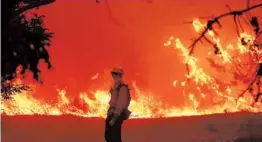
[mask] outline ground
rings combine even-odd
[[[246,113],[227,114],[219,114],[203,116],[176,117],[174,118],[148,119],[131,119],[125,122],[123,128],[123,142],[229,142],[233,142],[238,138],[260,138],[260,140],[254,141],[248,140],[237,141],[240,142],[262,142],[262,113],[252,114],[254,113]],[[2,141],[5,142],[104,142],[104,119],[100,118],[85,118],[73,116],[2,116]]]

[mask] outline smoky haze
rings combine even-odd
[[[41,76],[44,81],[44,85],[38,85],[33,95],[46,99],[57,98],[56,88],[66,89],[69,96],[76,97],[82,92],[88,92],[103,87],[107,88],[110,81],[110,69],[117,65],[123,66],[126,72],[125,79],[131,86],[131,80],[135,80],[138,86],[148,90],[158,97],[162,97],[167,102],[179,105],[183,102],[182,92],[180,87],[173,88],[173,80],[183,80],[185,75],[185,66],[181,64],[181,59],[177,51],[171,48],[167,48],[163,46],[164,42],[171,36],[180,38],[184,44],[189,45],[194,34],[192,25],[183,23],[185,21],[191,21],[199,16],[208,16],[217,15],[228,11],[226,4],[230,5],[232,9],[240,9],[245,8],[245,0],[238,1],[234,0],[194,1],[188,1],[181,0],[173,1],[157,0],[150,3],[146,1],[138,1],[130,2],[113,0],[106,3],[103,0],[99,5],[92,1],[69,1],[57,0],[57,2],[47,6],[40,8],[39,13],[44,14],[46,27],[55,33],[51,46],[49,50],[54,69],[47,71],[46,66],[42,64],[39,65],[42,71]],[[91,77],[99,73],[97,80],[91,80]],[[260,2],[253,0],[254,4]],[[235,30],[229,27],[229,31]],[[232,32],[233,37],[236,33]]]

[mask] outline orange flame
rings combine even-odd
[[[253,100],[252,96],[246,95],[237,100],[236,99],[239,89],[245,87],[246,84],[239,82],[235,84],[221,84],[218,79],[207,70],[200,66],[200,57],[195,56],[189,56],[189,51],[182,43],[180,39],[172,37],[170,37],[168,41],[163,45],[168,47],[172,46],[176,50],[180,51],[180,56],[181,54],[183,64],[188,64],[190,69],[190,74],[185,74],[186,78],[192,80],[193,82],[173,80],[174,87],[180,85],[185,88],[182,93],[186,96],[185,101],[185,107],[180,107],[180,108],[164,105],[164,103],[158,99],[154,98],[154,94],[150,92],[146,92],[141,90],[136,86],[135,82],[133,83],[135,99],[131,101],[130,109],[133,113],[131,117],[134,118],[143,118],[166,117],[190,115],[201,115],[217,113],[231,112],[244,111],[242,110],[253,112],[262,112],[262,103],[256,103],[255,107],[250,107]],[[85,117],[105,117],[107,111],[110,94],[104,90],[97,90],[92,93],[95,99],[91,99],[87,93],[80,93],[79,97],[80,101],[80,106],[75,106],[73,103],[72,98],[68,97],[66,90],[58,90],[58,97],[55,103],[42,101],[30,96],[29,92],[24,92],[14,96],[13,100],[2,100],[1,109],[1,114],[10,115],[73,115]],[[252,50],[241,44],[241,38],[243,38],[247,41],[250,42],[254,41],[254,37],[246,33],[242,33],[236,44],[229,44],[223,47],[219,38],[211,31],[209,31],[208,36],[218,47],[221,52],[220,56],[214,55],[209,50],[205,58],[209,58],[215,61],[216,64],[223,66],[226,71],[225,76],[232,79],[232,71],[237,70],[233,63],[240,63],[245,60],[240,57],[249,53],[260,53],[256,50]],[[198,20],[194,20],[193,25],[196,32],[200,33],[205,26]],[[97,78],[99,74],[97,74],[91,78],[92,80]]]

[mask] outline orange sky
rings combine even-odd
[[[55,68],[47,72],[45,68],[41,66],[44,85],[37,88],[36,96],[40,96],[44,98],[51,98],[56,97],[55,87],[63,88],[67,86],[67,91],[73,96],[77,96],[79,92],[82,92],[99,86],[103,87],[105,82],[111,81],[109,77],[109,70],[116,65],[121,64],[127,73],[125,78],[128,83],[132,80],[136,80],[138,85],[151,91],[173,102],[177,103],[181,102],[181,90],[172,86],[173,79],[183,79],[185,71],[184,66],[180,64],[179,57],[174,49],[165,48],[163,44],[171,35],[181,38],[185,44],[189,44],[190,40],[193,36],[193,27],[189,24],[184,24],[183,21],[189,21],[200,16],[210,16],[219,14],[227,11],[226,4],[230,5],[232,9],[245,8],[245,0],[198,0],[168,0],[153,0],[153,4],[142,0],[137,0],[133,2],[125,0],[110,0],[108,3],[114,16],[119,24],[114,21],[110,15],[104,2],[97,4],[91,0],[58,0],[54,3],[40,8],[39,12],[46,15],[45,21],[46,27],[55,33],[50,51],[51,60]],[[96,73],[103,74],[95,81],[89,80]],[[258,3],[262,0],[252,0],[252,3]],[[232,31],[232,27],[227,30]]]

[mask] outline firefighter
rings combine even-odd
[[[124,72],[122,68],[118,67],[119,68],[114,68],[111,72],[112,77],[114,81],[114,84],[110,91],[111,97],[109,104],[109,108],[107,114],[106,122],[105,135],[106,142],[122,142],[121,135],[121,129],[123,122],[123,121],[128,119],[131,113],[128,109],[131,99],[129,92],[129,88],[128,85],[124,84],[123,78]]]

